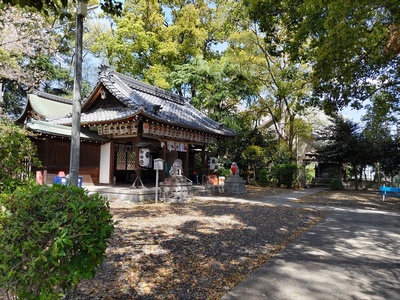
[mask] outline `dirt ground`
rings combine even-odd
[[[400,197],[387,197],[386,201],[382,201],[382,197],[377,190],[349,190],[337,191],[327,190],[322,192],[304,197],[296,201],[297,203],[321,205],[327,206],[342,207],[347,207],[367,209],[400,212]]]
[[[324,218],[326,211],[306,208],[275,207],[263,204],[234,203],[215,201],[197,201],[184,204],[136,204],[115,201],[111,202],[112,212],[117,223],[115,233],[107,252],[107,259],[94,279],[80,283],[78,291],[78,299],[218,299],[255,269],[259,267],[311,226]],[[379,209],[400,212],[400,201],[396,198],[390,198],[385,203],[376,191],[325,191],[301,199],[296,202],[311,204],[355,207],[369,209]],[[248,187],[244,198],[253,199],[287,192],[287,189],[276,189],[257,187]]]

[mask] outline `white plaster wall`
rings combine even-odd
[[[99,182],[99,183],[108,184],[109,184],[110,167],[111,147],[111,143],[106,143],[108,144],[104,144],[101,146],[100,161]]]

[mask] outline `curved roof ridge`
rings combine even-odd
[[[126,89],[122,90],[116,87],[115,84],[115,78],[111,72],[101,72],[99,75],[99,79],[111,94],[112,94],[119,100],[125,104],[129,106],[130,102],[130,93],[126,91]]]
[[[31,93],[43,98],[51,100],[62,103],[68,104],[72,104],[73,100],[73,99],[63,97],[55,95],[54,95],[44,92],[37,90],[35,90]]]
[[[128,76],[118,72],[110,69],[109,67],[103,66],[101,72],[107,72],[112,74],[117,77],[126,85],[130,88],[136,90],[147,93],[160,98],[179,104],[184,105],[190,100],[182,96],[174,93],[151,85],[140,81]]]

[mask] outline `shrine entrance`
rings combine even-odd
[[[114,180],[115,180],[114,184],[131,184],[135,181],[136,175],[136,153],[132,144],[120,143],[114,143]]]

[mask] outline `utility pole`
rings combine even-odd
[[[0,80],[0,116],[2,115],[3,109],[4,96],[3,91],[3,82],[1,78]]]
[[[76,1],[76,34],[75,51],[74,74],[73,100],[72,113],[71,145],[70,154],[69,180],[71,185],[78,185],[80,155],[80,131],[81,109],[82,97],[81,93],[82,89],[82,59],[83,37],[83,22],[84,18],[87,14],[87,3],[80,1]]]

